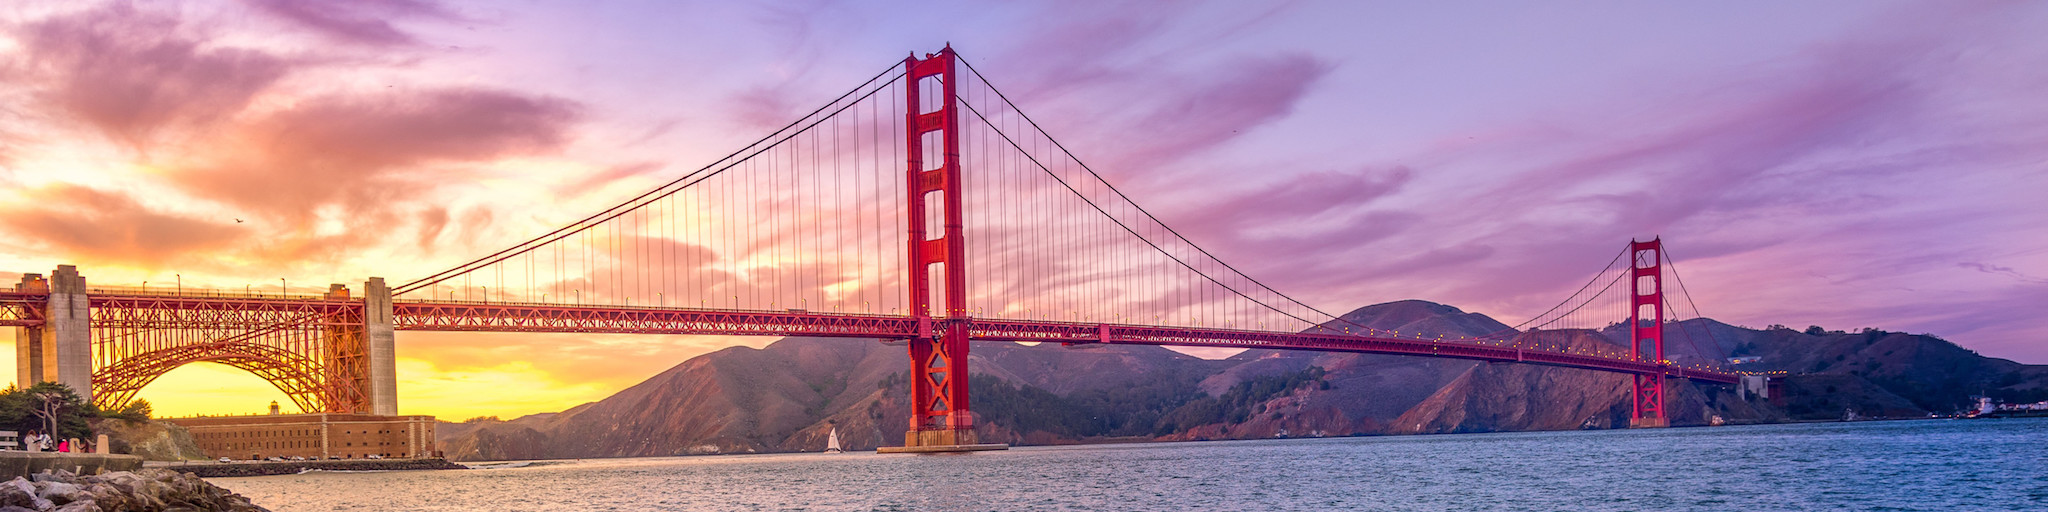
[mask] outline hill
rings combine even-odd
[[[1760,358],[1736,367],[1748,371],[1784,371],[1791,375],[1784,380],[1787,391],[1786,413],[1797,420],[1841,417],[1847,409],[1866,415],[1901,417],[1953,412],[1970,406],[1976,394],[2007,402],[2034,402],[2048,399],[2048,366],[2020,364],[2009,360],[1986,357],[1937,337],[1867,329],[1856,332],[1831,331],[1815,326],[1799,331],[1775,325],[1762,330],[1743,329],[1705,320],[1694,320],[1729,340],[1729,356]]]
[[[1401,356],[1254,349],[1223,360],[1203,360],[1159,347],[1118,345],[1028,346],[1005,342],[975,342],[970,387],[981,439],[1016,444],[1054,444],[1122,440],[1178,440],[1610,428],[1627,426],[1629,376],[1585,370]],[[835,427],[848,450],[900,444],[909,411],[903,344],[877,341],[794,337],[760,348],[734,347],[699,356],[612,396],[559,413],[441,425],[441,447],[456,461],[816,451]],[[1740,397],[1732,387],[1673,382],[1667,401],[1673,425],[1703,425],[1716,415],[1733,423],[1839,418],[1850,408],[1865,416],[1909,417],[1958,410],[1976,393],[2022,402],[2048,398],[2048,368],[1983,357],[1935,337],[1867,330],[1855,334],[1827,330],[1748,329],[1697,318],[1669,325],[1668,357],[1681,361],[1756,356],[1742,370],[1788,371],[1779,400]],[[1353,324],[1394,331],[1470,336],[1508,331],[1497,320],[1445,305],[1411,300],[1362,307],[1341,317]],[[1519,334],[1573,347],[1623,346],[1626,332],[1618,325],[1605,330],[1536,331]]]
[[[733,347],[698,356],[603,400],[551,415],[535,415],[506,422],[488,419],[439,427],[442,450],[457,460],[646,456],[815,450],[822,447],[826,436],[836,425],[848,450],[900,444],[908,413],[903,346],[859,339],[785,338],[763,348]],[[989,414],[1018,410],[1003,405],[1045,396],[1079,400],[1119,393],[1111,390],[1151,389],[1157,382],[1176,383],[1162,387],[1188,395],[1197,380],[1224,365],[1152,346],[1107,346],[1072,349],[1053,345],[1029,347],[1013,343],[975,343],[970,362],[975,405]],[[983,420],[983,439],[1016,443],[1068,443],[1101,430],[1060,425],[1018,432],[1009,426],[1016,421],[1029,422],[1044,415],[1012,413],[999,420]],[[1099,398],[1099,408],[1115,407],[1117,398]]]

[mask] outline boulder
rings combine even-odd
[[[37,482],[33,485],[37,488],[37,496],[60,506],[76,501],[83,496],[88,496],[77,486],[70,483],[58,481]]]
[[[8,505],[39,510],[47,510],[54,507],[53,503],[37,495],[37,490],[33,484],[27,480],[20,478],[16,478],[0,485],[0,505]]]
[[[152,468],[132,472],[121,471],[99,475],[82,476],[63,471],[39,473],[34,480],[18,478],[0,484],[0,512],[34,511],[85,512],[128,510],[196,510],[250,512],[267,510],[251,503],[247,498],[208,483],[193,474]]]

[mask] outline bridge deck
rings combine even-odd
[[[1520,348],[1510,344],[1324,333],[1298,333],[1209,328],[995,319],[925,320],[901,316],[799,311],[770,311],[414,300],[394,301],[394,328],[401,330],[424,331],[797,336],[898,339],[941,331],[947,322],[966,322],[973,339],[996,341],[1123,344],[1194,347],[1253,348],[1387,354],[1520,363],[1634,374],[1654,374],[1713,383],[1734,383],[1740,376],[1734,373],[1589,354]],[[363,306],[360,300],[292,296],[182,295],[128,293],[91,295],[93,308],[166,310],[198,312],[288,312],[326,318],[362,318],[358,315],[323,314]],[[42,323],[36,311],[43,296],[34,293],[0,292],[0,326],[33,326]],[[194,327],[176,320],[180,315],[130,315],[116,315],[126,322],[147,322],[162,317],[166,329]]]

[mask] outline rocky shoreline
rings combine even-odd
[[[189,473],[208,478],[223,477],[247,477],[296,474],[311,470],[328,471],[391,471],[469,469],[463,465],[449,462],[441,458],[419,458],[415,459],[401,459],[298,461],[265,462],[259,461],[229,463],[201,462],[167,465],[151,465],[152,467]]]
[[[156,468],[147,468],[135,471],[120,471],[96,475],[78,475],[65,471],[44,472],[0,483],[0,512],[45,511],[70,512],[173,510],[195,510],[249,512],[269,512],[239,494],[206,482],[192,473]]]

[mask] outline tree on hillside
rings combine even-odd
[[[121,419],[130,421],[141,422],[149,421],[153,415],[153,405],[146,400],[137,398],[117,409],[111,410],[101,410],[98,415],[103,418]]]
[[[12,387],[0,392],[0,428],[10,429],[24,434],[30,431],[50,433],[53,439],[76,438],[83,439],[93,437],[87,418],[99,415],[97,409],[85,402],[68,386],[51,382],[43,382],[26,389]],[[144,402],[142,413],[146,419],[148,405]]]

